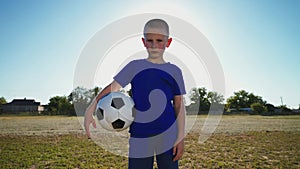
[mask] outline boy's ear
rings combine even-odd
[[[144,38],[142,38],[142,41],[144,45],[145,48],[146,46],[146,42]]]
[[[172,41],[172,38],[169,38],[167,42],[166,47],[169,47]]]

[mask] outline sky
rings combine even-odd
[[[215,50],[225,75],[226,87],[226,98],[234,94],[232,93],[243,89],[261,97],[269,103],[279,106],[281,101],[290,108],[298,108],[300,103],[300,72],[299,68],[300,60],[300,19],[300,1],[296,0],[277,1],[271,0],[222,0],[201,1],[196,0],[182,1],[184,0],[164,1],[155,0],[149,1],[121,1],[113,0],[109,1],[91,0],[87,1],[77,0],[29,0],[25,1],[19,0],[0,0],[0,96],[4,97],[8,102],[15,98],[24,98],[33,99],[47,105],[50,98],[57,95],[68,95],[73,89],[74,74],[78,60],[83,49],[90,39],[100,30],[111,23],[126,16],[145,13],[158,13],[171,15],[182,19],[190,23],[203,33]],[[103,87],[106,83],[98,85]]]

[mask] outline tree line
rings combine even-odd
[[[188,114],[204,114],[208,113],[212,104],[218,104],[224,106],[224,114],[238,114],[245,113],[249,114],[268,115],[277,115],[296,114],[285,105],[275,106],[262,99],[262,97],[246,91],[242,90],[236,92],[231,96],[225,100],[224,96],[218,93],[213,91],[209,91],[204,87],[190,89],[191,90],[188,95],[191,103],[186,107]],[[87,107],[98,93],[102,90],[98,86],[92,89],[88,89],[83,87],[76,87],[69,95],[65,96],[55,96],[50,98],[48,103],[45,107],[45,111],[42,112],[43,115],[65,115],[74,116],[76,115],[83,116],[85,111]],[[0,104],[5,104],[6,102],[5,97],[0,97]],[[128,94],[131,95],[131,91],[127,91]],[[125,90],[120,92],[126,92]],[[300,104],[299,109],[300,111]]]
[[[71,116],[76,115],[83,116],[86,109],[91,102],[95,97],[101,90],[102,89],[98,87],[92,88],[94,89],[89,89],[82,87],[77,87],[67,96],[57,96],[50,98],[49,103],[46,107],[46,112],[45,110],[44,114],[49,115],[69,115]]]
[[[195,114],[204,114],[208,113],[212,104],[219,104],[224,106],[224,114],[245,114],[268,115],[285,115],[300,114],[299,111],[294,112],[289,108],[285,105],[275,106],[272,104],[265,101],[262,97],[246,91],[242,90],[236,92],[226,100],[226,103],[224,103],[225,99],[223,95],[216,93],[218,92],[209,91],[204,87],[199,88],[193,88],[191,91],[189,96],[192,102],[187,108],[188,112]],[[300,110],[300,103],[298,109]]]

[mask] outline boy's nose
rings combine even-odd
[[[157,45],[154,41],[151,45],[152,48],[157,48]]]

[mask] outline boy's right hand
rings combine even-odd
[[[86,129],[86,134],[89,139],[91,138],[90,131],[90,125],[92,122],[93,127],[96,128],[96,123],[93,117],[94,109],[91,109],[91,107],[88,107],[85,113],[84,123],[85,131]]]
[[[96,128],[96,123],[93,117],[93,114],[96,109],[97,105],[97,103],[100,99],[101,98],[107,94],[111,93],[109,92],[114,92],[120,90],[121,86],[119,83],[114,80],[114,81],[103,89],[92,102],[87,109],[85,113],[84,125],[86,132],[87,137],[90,138],[91,138],[90,131],[90,125],[92,122],[93,127]]]

